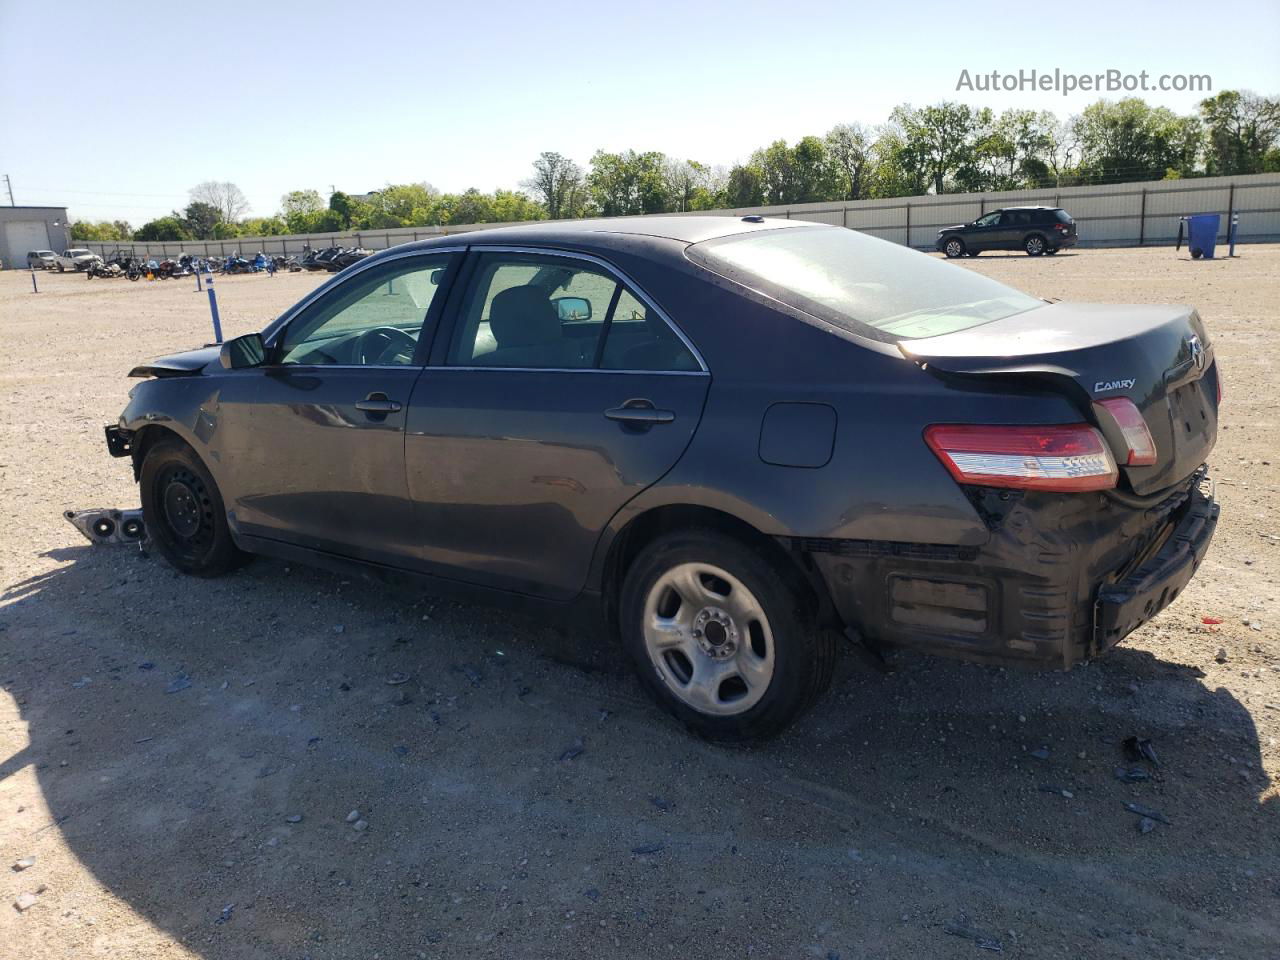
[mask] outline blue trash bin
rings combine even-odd
[[[1183,234],[1183,225],[1185,222],[1189,252],[1193,259],[1205,258],[1210,259],[1214,258],[1217,237],[1221,218],[1219,214],[1185,216],[1180,220],[1178,247],[1180,250]]]

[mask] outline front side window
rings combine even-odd
[[[606,268],[573,258],[514,253],[482,255],[460,313],[457,330],[448,357],[449,365],[540,369],[699,370],[698,362],[666,322]]]
[[[742,234],[696,243],[686,250],[691,260],[715,273],[762,292],[837,327],[859,335],[888,342],[946,334],[1041,307],[1044,302],[977,273],[908,248],[842,227],[790,227]]]
[[[393,260],[353,275],[290,322],[279,344],[279,362],[283,364],[392,366],[412,364],[429,308],[437,294],[450,259],[447,255]]]
[[[975,222],[975,226],[983,227],[994,226],[999,222],[1001,215],[1001,211],[997,211],[979,218]]]

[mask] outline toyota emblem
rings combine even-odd
[[[1192,335],[1188,337],[1186,342],[1188,351],[1196,369],[1201,370],[1205,369],[1206,359],[1204,349],[1197,335]]]

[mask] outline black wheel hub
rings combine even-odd
[[[212,504],[204,483],[194,472],[184,467],[171,467],[158,478],[155,490],[157,512],[163,523],[161,533],[176,551],[184,557],[193,558],[202,555],[212,540],[213,528]]]
[[[199,530],[201,517],[197,495],[185,481],[175,478],[170,481],[163,491],[163,502],[165,517],[171,529],[178,537],[188,540],[194,537]]]

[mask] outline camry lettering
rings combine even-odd
[[[1132,388],[1135,384],[1135,379],[1125,379],[1105,381],[1099,381],[1095,383],[1093,388],[1095,393]]]

